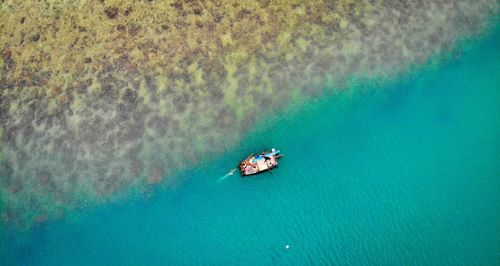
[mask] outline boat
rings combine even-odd
[[[284,155],[278,150],[273,148],[271,151],[265,151],[257,155],[251,154],[244,160],[239,163],[240,173],[244,176],[248,176],[253,175],[267,171],[279,166],[278,165],[278,159]]]

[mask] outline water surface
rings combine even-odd
[[[256,130],[242,141],[240,147],[215,158],[210,162],[182,174],[185,183],[176,189],[160,189],[151,197],[127,197],[114,203],[74,213],[60,220],[46,222],[27,232],[3,229],[2,242],[2,260],[9,265],[140,265],[230,264],[251,265],[290,264],[399,265],[403,264],[496,265],[500,259],[499,191],[500,153],[500,74],[500,30],[469,43],[444,63],[425,67],[381,87],[354,82],[342,93],[326,96],[322,99],[262,122],[262,130]],[[282,149],[285,154],[280,167],[271,173],[243,179],[236,175],[217,182],[240,159],[248,153],[272,146]]]

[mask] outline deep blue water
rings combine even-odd
[[[74,213],[63,219],[46,223],[24,233],[2,228],[1,264],[14,265],[142,265],[229,264],[252,265],[287,264],[301,265],[312,264],[379,265],[424,264],[443,265],[500,265],[500,33],[499,29],[463,46],[462,52],[436,65],[421,69],[381,87],[352,83],[353,89],[306,105],[299,110],[280,115],[262,125],[263,129],[255,132],[242,141],[241,145],[211,162],[183,174],[184,184],[174,190],[160,188],[152,197],[130,197],[105,206]],[[217,182],[239,160],[251,152],[257,152],[272,145],[285,153],[279,168],[270,173],[244,179],[236,175]]]

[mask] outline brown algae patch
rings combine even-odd
[[[174,185],[177,181],[169,179],[170,173],[193,165],[210,153],[219,153],[235,144],[244,131],[253,125],[256,112],[268,112],[295,99],[316,94],[326,86],[341,87],[342,82],[353,76],[366,78],[396,75],[440,52],[449,49],[459,39],[480,32],[499,7],[495,0],[419,1],[368,1],[334,0],[285,3],[281,1],[75,1],[63,3],[56,1],[2,1],[0,5],[0,162],[2,221],[25,225],[59,215],[69,208],[81,207],[111,198],[116,192],[163,182]]]

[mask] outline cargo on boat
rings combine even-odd
[[[270,170],[278,166],[278,159],[284,155],[279,153],[281,151],[273,148],[271,151],[267,151],[263,152],[258,155],[251,154],[244,160],[240,162],[239,167],[240,171],[243,176],[247,176],[257,174],[266,171]]]

